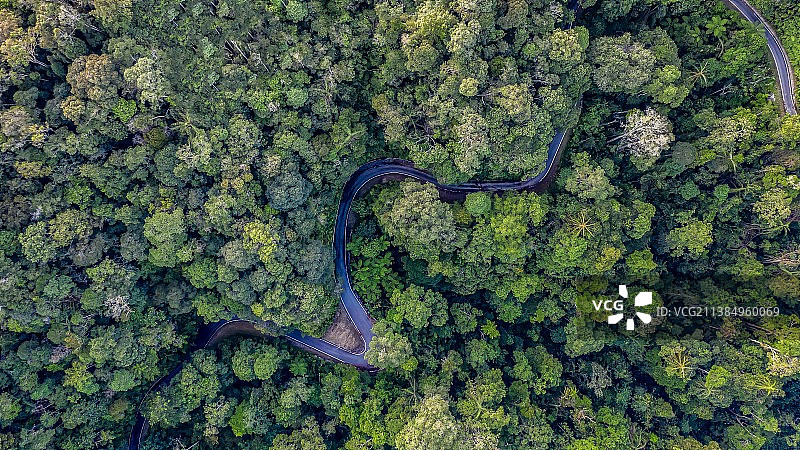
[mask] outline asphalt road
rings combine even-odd
[[[758,27],[763,27],[764,30],[768,48],[775,65],[779,89],[783,106],[787,114],[797,115],[796,94],[796,86],[793,71],[787,54],[777,35],[771,26],[752,5],[749,4],[747,0],[723,0],[727,5],[738,12],[746,19]]]
[[[467,194],[482,191],[494,192],[511,191],[542,191],[552,182],[569,136],[568,132],[562,131],[557,134],[548,146],[548,153],[543,170],[531,179],[515,182],[481,182],[452,185],[439,183],[431,174],[415,167],[411,161],[396,159],[386,159],[373,161],[362,166],[353,173],[343,189],[334,231],[335,273],[342,286],[341,302],[350,319],[362,338],[363,347],[357,352],[351,352],[323,339],[307,335],[295,330],[284,335],[293,345],[327,359],[351,365],[366,371],[378,370],[366,361],[365,354],[373,337],[372,328],[373,322],[357,293],[353,290],[349,272],[349,257],[346,246],[349,241],[350,212],[353,201],[375,184],[391,180],[411,179],[435,185],[443,200],[450,201],[465,198]],[[228,321],[221,321],[204,326],[199,330],[196,340],[181,363],[169,373],[155,382],[145,394],[137,409],[137,416],[129,441],[129,450],[138,450],[142,439],[148,428],[147,421],[139,411],[144,400],[150,392],[156,391],[166,384],[180,372],[192,353],[199,349],[210,347],[223,337],[235,334],[260,334],[250,321],[235,318]]]
[[[343,286],[341,301],[354,325],[361,335],[364,345],[362,350],[356,353],[346,351],[325,340],[305,335],[296,330],[286,335],[294,344],[334,360],[367,370],[375,370],[363,357],[373,336],[371,319],[359,297],[352,288],[349,272],[349,256],[345,247],[349,239],[348,232],[350,228],[348,220],[352,201],[357,198],[359,193],[380,181],[408,178],[435,185],[443,200],[451,201],[464,198],[468,193],[480,191],[502,192],[527,190],[540,192],[547,188],[553,177],[566,141],[567,133],[559,132],[549,146],[547,160],[543,170],[536,176],[528,180],[516,182],[480,182],[455,185],[440,184],[431,174],[414,167],[412,162],[404,160],[379,160],[368,163],[356,170],[344,187],[337,217],[333,243],[335,254],[336,274]],[[787,55],[771,26],[762,17],[746,0],[724,0],[750,22],[764,28],[768,46],[776,67],[783,105],[788,114],[797,114],[794,94],[795,87],[792,69]]]
[[[435,185],[443,201],[461,200],[468,194],[474,192],[532,191],[540,192],[547,188],[554,178],[566,143],[569,138],[569,131],[562,131],[557,134],[549,146],[545,166],[539,174],[527,180],[515,182],[475,182],[456,185],[442,184],[430,174],[415,167],[411,161],[396,159],[386,159],[369,162],[356,170],[344,186],[334,231],[335,273],[342,286],[341,302],[350,319],[362,338],[363,347],[356,352],[345,350],[326,340],[306,335],[296,330],[290,332],[285,336],[293,345],[327,359],[351,365],[366,371],[378,370],[366,361],[365,354],[373,337],[372,328],[373,321],[352,286],[349,271],[349,255],[346,249],[351,228],[350,211],[353,201],[375,184],[391,180],[412,179]],[[136,420],[129,439],[129,450],[138,450],[142,439],[148,428],[147,421],[139,411],[148,393],[158,390],[178,374],[194,351],[211,346],[220,339],[233,334],[262,335],[255,329],[253,322],[235,318],[231,320],[208,324],[199,330],[196,340],[181,363],[169,373],[155,382],[148,390],[137,408]],[[778,81],[785,111],[789,114],[797,114],[794,94],[795,86],[792,70],[786,53],[772,28],[746,0],[723,0],[749,21],[764,27],[769,49],[777,69]]]

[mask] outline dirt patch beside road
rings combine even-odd
[[[335,345],[351,353],[357,353],[362,351],[364,346],[363,340],[347,314],[340,303],[331,326],[327,329],[322,338]]]

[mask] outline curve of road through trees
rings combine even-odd
[[[349,273],[349,255],[345,248],[349,238],[351,204],[357,197],[376,184],[393,180],[411,179],[434,185],[443,201],[463,200],[469,193],[481,191],[487,192],[526,191],[540,192],[545,191],[555,177],[560,159],[570,134],[568,130],[559,132],[550,143],[544,169],[536,176],[527,180],[515,182],[475,182],[453,185],[439,183],[431,174],[415,167],[411,161],[396,159],[387,159],[372,161],[358,168],[344,186],[334,231],[335,273],[343,288],[341,302],[353,325],[361,336],[362,346],[357,352],[348,351],[326,340],[306,335],[296,330],[291,331],[284,336],[295,346],[324,358],[372,372],[379,370],[366,361],[365,356],[372,338],[372,320],[352,286]],[[170,372],[153,383],[144,395],[136,410],[136,420],[129,439],[129,450],[138,450],[142,439],[148,428],[148,422],[141,413],[141,407],[150,392],[155,391],[168,384],[181,370],[194,351],[211,347],[225,337],[236,335],[265,336],[257,328],[255,322],[235,318],[206,325],[199,330],[195,342],[187,352],[182,362]],[[745,0],[722,0],[754,25],[763,27],[769,51],[776,68],[778,86],[784,111],[788,114],[797,115],[794,77],[786,52],[772,28],[763,18],[760,13]]]
[[[793,115],[797,115],[796,94],[796,86],[793,71],[786,51],[773,28],[763,17],[758,10],[751,6],[747,0],[722,0],[726,5],[737,12],[754,25],[758,27],[763,27],[767,42],[767,46],[775,66],[777,77],[777,83],[784,111],[788,114]]]

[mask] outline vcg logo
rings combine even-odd
[[[628,298],[628,291],[626,285],[619,285],[619,294],[621,298],[616,300],[593,300],[592,302],[596,311],[602,310],[615,313],[608,315],[607,320],[609,324],[618,324],[624,317],[624,299]],[[652,304],[652,292],[639,292],[634,299],[634,306],[638,308]],[[648,314],[643,312],[635,311],[635,317],[637,317],[645,324],[649,324],[653,318]],[[635,322],[633,317],[627,319],[626,324],[626,330],[635,330]]]

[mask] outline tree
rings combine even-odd
[[[7,392],[3,392],[0,396],[0,421],[4,424],[12,423],[22,410],[20,403],[17,399],[15,399]]]
[[[304,202],[312,190],[312,185],[298,173],[294,172],[287,172],[277,177],[267,188],[267,193],[269,197],[271,206],[280,211],[284,211],[294,209]]]
[[[681,71],[678,67],[671,65],[667,65],[656,69],[652,81],[645,87],[645,91],[657,102],[676,107],[680,105],[689,93],[688,87],[679,84],[681,76]]]
[[[511,368],[511,375],[515,378],[530,384],[533,386],[533,392],[538,395],[544,395],[547,389],[557,386],[561,383],[562,366],[558,359],[549,354],[543,346],[537,346],[521,350],[515,351],[513,355],[515,363]]]
[[[375,335],[371,341],[370,346],[365,356],[367,362],[377,367],[384,368],[407,368],[412,369],[416,364],[416,359],[413,355],[410,343],[406,337],[393,330],[390,324],[386,322],[379,322],[374,325],[372,330]]]
[[[560,448],[786,448],[798,444],[795,381],[800,370],[799,295],[797,120],[779,113],[761,30],[715,2],[663,0],[581,0],[579,17],[572,1],[480,0],[397,2],[106,0],[83,1],[24,0],[0,4],[0,449],[72,449],[125,447],[133,410],[153,383],[172,372],[172,380],[149,390],[142,409],[150,424],[143,448]],[[362,343],[344,311],[333,321],[340,296],[331,243],[342,188],[360,165],[379,158],[403,158],[447,183],[527,180],[543,170],[552,137],[563,130],[572,136],[541,192],[476,192],[459,201],[451,190],[426,183],[382,183],[395,175],[375,178],[350,206],[349,279],[376,323],[367,359],[387,369],[372,373],[310,355],[276,336],[294,328],[356,352]],[[630,331],[604,323],[609,312],[591,303],[615,295],[617,282],[634,283],[688,304],[739,304],[781,314],[772,317],[682,318]],[[794,1],[750,0],[776,31],[794,62],[800,11]],[[209,323],[234,317],[258,322],[261,338],[221,339],[252,328],[233,323],[213,336],[214,346],[184,356]]]
[[[603,16],[610,22],[621,17],[628,15],[631,11],[635,3],[633,0],[603,0],[600,7],[600,10]]]
[[[294,430],[290,435],[282,434],[277,435],[273,441],[270,450],[324,450],[327,448],[320,432],[320,427],[313,418],[309,417],[305,421],[302,428],[298,430]]]
[[[467,448],[464,441],[465,437],[458,424],[449,409],[449,401],[439,396],[431,396],[425,398],[420,404],[416,414],[397,434],[395,444],[400,450],[409,449],[407,450],[424,448],[434,450],[451,450]]]
[[[632,162],[641,170],[648,168],[659,158],[661,154],[674,140],[671,123],[655,110],[649,108],[644,111],[634,110],[628,113],[623,128],[623,134],[614,139],[620,140],[619,149],[625,151],[630,154]]]
[[[272,261],[272,257],[277,249],[277,237],[273,231],[271,226],[258,220],[247,223],[244,227],[243,234],[242,248],[246,251],[256,254],[261,261],[265,264]]]
[[[620,92],[630,94],[638,94],[650,80],[653,72],[656,61],[655,55],[629,33],[625,33],[617,37],[601,37],[593,41],[589,48],[588,55],[589,59],[595,66],[592,77],[596,85],[603,91],[611,93]]]
[[[644,276],[654,270],[658,267],[654,261],[652,252],[648,249],[633,251],[631,254],[625,257],[625,263],[630,273],[639,276]]]
[[[47,222],[37,222],[27,227],[24,232],[19,235],[19,241],[22,247],[22,251],[26,258],[34,263],[45,262],[53,259],[56,255],[57,249],[57,245],[47,237]]]
[[[670,230],[667,236],[667,241],[671,249],[672,256],[681,256],[685,254],[692,258],[696,258],[705,253],[708,247],[713,241],[712,234],[713,227],[711,223],[700,221],[696,221]]]
[[[174,267],[178,262],[178,252],[187,240],[186,228],[184,212],[181,208],[176,208],[171,211],[163,209],[159,209],[146,219],[144,223],[144,237],[150,242],[151,246],[149,250],[149,261],[153,264],[160,267]]]
[[[440,293],[422,288],[415,285],[413,285],[402,291],[397,290],[392,293],[390,300],[396,312],[396,316],[395,321],[402,321],[404,319],[410,323],[412,327],[417,329],[424,328],[430,321],[431,325],[438,326],[443,326],[447,320],[447,301]]]
[[[157,60],[149,57],[142,57],[137,60],[135,64],[124,71],[124,79],[133,85],[138,91],[138,95],[142,102],[153,109],[157,109],[160,105],[161,101],[166,98],[169,91],[169,85]]]
[[[771,229],[780,228],[784,226],[792,213],[791,204],[791,199],[784,190],[777,188],[773,188],[761,194],[760,199],[753,204],[753,212],[757,214],[759,221],[767,227]]]
[[[651,230],[652,221],[656,213],[656,209],[654,205],[638,200],[634,200],[632,206],[632,216],[629,223],[630,230],[627,233],[634,239],[641,239],[645,234]]]
[[[525,122],[531,117],[531,109],[532,99],[530,95],[528,86],[520,84],[505,85],[499,89],[499,96],[497,100],[498,104],[505,109],[508,115],[513,119],[519,122]]]
[[[508,392],[502,378],[502,373],[497,369],[491,369],[482,373],[475,379],[470,381],[464,398],[458,402],[457,409],[464,418],[467,429],[476,443],[484,441],[492,444],[486,445],[490,449],[498,440],[496,433],[510,422],[510,418],[505,412],[504,407],[499,405]],[[478,448],[485,447],[479,443]]]
[[[529,230],[531,226],[539,226],[550,208],[545,199],[535,194],[518,194],[495,198],[493,213],[489,223],[493,234],[493,239],[496,250],[494,256],[503,262],[508,263],[518,262],[528,255],[530,251],[529,242]]]
[[[478,172],[482,163],[491,153],[491,147],[488,137],[488,124],[485,118],[475,113],[468,113],[463,115],[460,125],[456,126],[454,130],[455,134],[458,139],[459,158],[455,162],[456,167],[464,173],[473,174]],[[473,96],[476,93],[470,88],[471,84],[467,83],[466,89],[464,80],[461,84],[460,90],[467,89],[463,95]],[[469,78],[467,80],[473,80],[475,79]],[[477,90],[477,81],[475,87]]]
[[[790,148],[795,148],[800,141],[800,118],[796,115],[787,115],[782,118],[780,132],[781,136]]]
[[[85,55],[77,59],[70,65],[66,78],[74,90],[73,95],[93,101],[101,104],[107,101],[116,100],[120,77],[110,55]],[[103,105],[110,108],[112,105]]]
[[[464,203],[464,206],[471,215],[478,217],[482,216],[489,212],[492,206],[492,200],[490,195],[484,192],[477,192],[468,194]]]
[[[557,29],[552,31],[549,41],[551,47],[548,53],[548,57],[553,61],[557,63],[557,69],[558,73],[564,73],[578,64],[583,62],[586,50],[589,44],[588,30],[582,27],[577,27],[566,30]]]
[[[377,239],[367,241],[359,237],[354,237],[346,248],[354,259],[351,263],[351,276],[354,281],[354,288],[358,295],[370,305],[377,305],[402,286],[399,276],[392,268],[394,261],[391,251],[387,251],[391,245],[386,237],[382,236]]]
[[[466,334],[475,330],[478,323],[477,319],[481,311],[466,303],[451,303],[450,308],[450,313],[454,320],[457,333]]]
[[[450,253],[465,244],[466,236],[455,225],[455,220],[450,207],[439,200],[437,192],[432,186],[411,182],[401,183],[399,190],[386,190],[381,194],[386,200],[385,207],[376,211],[379,222],[396,244],[401,245],[408,250],[410,257],[417,259],[421,258],[431,261],[437,260],[440,252]]]
[[[727,117],[718,118],[710,116],[709,123],[702,124],[710,133],[700,142],[727,165],[726,169],[735,170],[744,159],[744,152],[750,149],[755,136],[756,118],[752,111],[743,108],[739,108]]]
[[[107,30],[123,31],[128,27],[132,18],[132,0],[124,0],[120,1],[108,0],[93,0],[94,9],[90,14],[98,18]]]
[[[88,368],[86,364],[79,362],[74,362],[71,367],[64,371],[65,377],[63,381],[64,386],[75,388],[78,392],[85,394],[90,395],[98,391],[100,388],[92,374],[88,372]]]
[[[588,199],[605,200],[614,194],[616,190],[609,180],[604,169],[597,165],[590,162],[588,153],[582,152],[573,155],[573,165],[574,169],[568,172],[565,185],[565,189],[575,194],[582,199]]]

